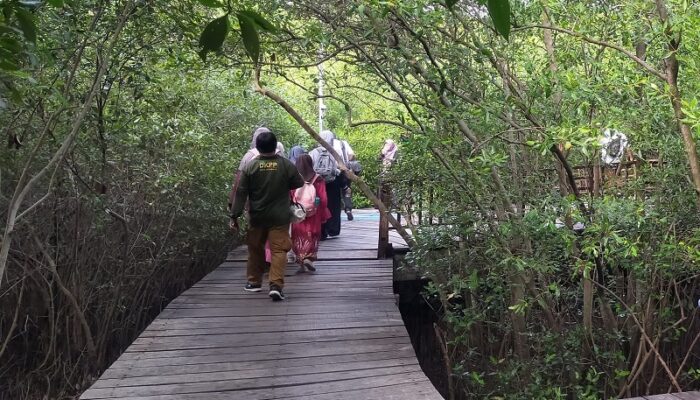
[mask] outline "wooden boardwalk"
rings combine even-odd
[[[624,400],[700,400],[700,392],[696,391],[688,392],[671,394],[667,394],[653,395],[641,397],[637,397],[626,399]]]
[[[245,280],[245,252],[239,248],[222,265],[172,302],[111,367],[82,395],[80,399],[251,399],[346,400],[355,399],[442,399],[420,368],[397,306],[392,289],[392,261],[376,259],[378,216],[374,211],[357,212],[355,222],[344,221],[341,237],[322,242],[316,273],[296,274],[296,266],[288,266],[284,302],[272,303],[266,293],[247,293],[242,290]],[[400,246],[403,242],[392,232],[392,241]]]

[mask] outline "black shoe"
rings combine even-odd
[[[347,220],[349,221],[353,221],[354,218],[352,212],[350,211],[346,211],[347,216]]]
[[[257,284],[247,283],[244,288],[245,291],[252,292],[260,292],[261,290],[261,284]]]
[[[270,287],[269,296],[273,301],[281,301],[285,299],[282,289],[275,285],[271,285]]]

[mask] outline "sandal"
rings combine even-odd
[[[302,264],[302,268],[305,267],[309,270],[308,271],[314,272],[316,271],[316,267],[312,264],[314,263],[309,259],[304,259]]]

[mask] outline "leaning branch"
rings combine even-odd
[[[390,212],[384,203],[378,198],[364,181],[356,175],[345,164],[342,158],[329,143],[322,139],[319,135],[293,107],[278,95],[260,84],[260,68],[256,68],[253,84],[256,92],[274,101],[288,113],[300,126],[335,158],[339,167],[351,181],[357,184],[362,191],[387,219],[407,243],[409,247],[415,247],[416,244],[413,238]]]

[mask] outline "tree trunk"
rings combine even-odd
[[[686,116],[682,109],[682,97],[680,89],[678,85],[678,76],[680,65],[676,56],[680,42],[680,37],[674,38],[670,23],[668,12],[664,0],[656,0],[657,11],[661,20],[666,27],[665,31],[668,41],[669,56],[665,58],[665,77],[670,89],[671,100],[674,112],[684,143],[684,148],[689,164],[691,176],[696,194],[696,204],[700,209],[700,162],[697,155],[696,144],[689,126],[683,122]]]

